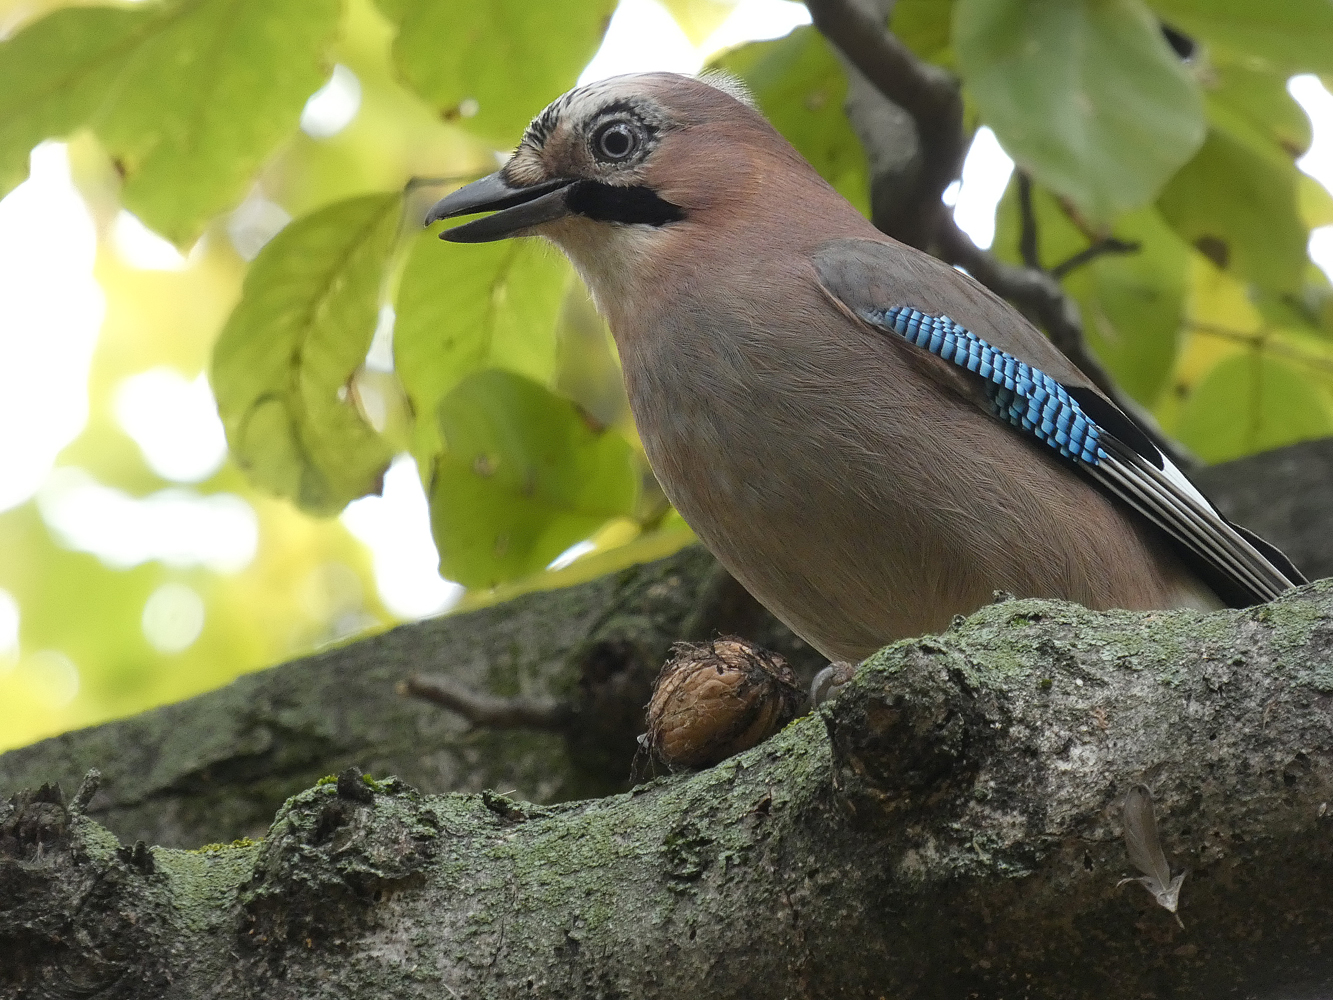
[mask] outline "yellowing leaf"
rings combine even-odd
[[[246,279],[242,297],[215,346],[211,380],[233,455],[257,486],[290,499],[311,513],[334,514],[353,498],[377,492],[391,456],[388,444],[360,417],[347,386],[365,358],[378,318],[380,291],[399,224],[400,200],[397,195],[371,195],[339,202],[289,225],[259,253]]]
[[[629,515],[637,497],[638,475],[629,444],[615,432],[596,430],[574,406],[533,381],[508,372],[490,368],[465,378],[438,407],[438,419],[446,450],[437,460],[430,485],[432,527],[440,557],[440,574],[470,586],[488,587],[541,569],[570,545],[588,537],[609,519]]]
[[[1196,85],[1161,35],[1157,22],[1138,0],[957,0],[953,15],[953,45],[968,93],[1007,151],[1042,184],[1071,199],[1089,216],[1101,220],[1148,203],[1172,174],[1197,150],[1204,134],[1203,106]]]
[[[663,0],[663,5],[668,11],[693,45],[700,45],[720,26],[735,9],[737,5],[736,0]]]
[[[1157,200],[1158,209],[1176,231],[1221,269],[1272,290],[1294,290],[1299,287],[1306,256],[1307,232],[1298,215],[1295,167],[1288,161],[1282,162],[1256,151],[1253,146],[1228,132],[1214,128],[1197,155],[1176,174]]]
[[[1298,210],[1301,221],[1308,229],[1333,225],[1333,195],[1318,181],[1303,173],[1298,176],[1297,187]]]

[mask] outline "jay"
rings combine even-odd
[[[1279,550],[1223,517],[1134,423],[1015,309],[965,274],[881,233],[823,179],[728,80],[656,73],[623,76],[577,88],[554,101],[532,122],[504,169],[449,194],[432,209],[426,222],[487,211],[489,215],[441,232],[446,240],[474,243],[524,235],[545,237],[565,253],[586,283],[616,340],[632,411],[651,465],[671,501],[717,558],[757,599],[829,659],[856,662],[895,639],[935,631],[992,600],[994,591],[1074,601],[1095,609],[1216,608],[1266,602],[1305,579]]]

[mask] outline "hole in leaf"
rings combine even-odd
[[[1195,240],[1195,247],[1219,268],[1225,270],[1229,265],[1230,252],[1228,244],[1218,236],[1204,235]]]

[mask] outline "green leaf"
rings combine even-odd
[[[370,195],[338,202],[292,223],[267,244],[249,268],[241,299],[214,347],[211,381],[233,456],[258,487],[293,500],[309,513],[334,514],[356,497],[378,492],[392,449],[359,414],[346,386],[364,360],[377,323],[381,289],[400,221],[400,198],[396,195]]]
[[[1227,357],[1213,368],[1185,402],[1178,428],[1179,439],[1208,462],[1220,462],[1302,441],[1333,434],[1333,413],[1326,393],[1313,382],[1308,373],[1282,361],[1254,352],[1248,352]]]
[[[0,196],[27,177],[29,150],[47,137],[64,137],[79,128],[109,93],[125,54],[137,46],[157,21],[148,11],[93,8],[58,11],[34,23],[0,46]]]
[[[400,26],[393,48],[394,60],[403,79],[446,119],[460,119],[468,130],[501,145],[515,145],[527,123],[547,104],[574,85],[580,72],[597,50],[615,6],[615,0],[571,0],[561,3],[533,3],[526,0],[488,0],[468,3],[433,0],[382,0],[381,9]]]
[[[784,37],[770,41],[751,43],[721,55],[714,65],[741,78],[751,88],[759,107],[776,129],[807,159],[824,178],[865,214],[868,210],[868,169],[865,153],[843,110],[848,85],[841,65],[821,35],[812,27],[799,27]]]
[[[951,44],[951,26],[954,0],[897,0],[892,9],[889,25],[891,31],[919,58],[952,69],[957,67]]]
[[[1193,37],[1233,51],[1259,57],[1269,62],[1270,67],[1288,74],[1300,72],[1333,72],[1333,5],[1326,0],[1151,0],[1152,6],[1165,22]]]
[[[127,176],[122,202],[151,228],[180,244],[192,242],[209,218],[241,201],[259,167],[277,145],[296,129],[305,102],[327,79],[325,52],[335,33],[341,9],[340,0],[303,0],[298,5],[267,0],[212,0],[182,7],[179,19],[164,15],[162,28],[130,55],[116,81],[116,101],[94,120],[94,127]]]
[[[462,245],[440,241],[435,230],[417,236],[398,289],[394,335],[395,368],[418,417],[413,450],[424,469],[440,447],[435,423],[431,418],[446,395],[466,376],[486,368],[504,368],[546,384],[555,371],[557,343],[555,331],[562,299],[572,274],[566,259],[541,239],[524,239]]]
[[[1289,160],[1259,153],[1251,143],[1219,128],[1212,128],[1198,154],[1174,176],[1157,201],[1160,211],[1177,233],[1221,268],[1270,290],[1295,291],[1300,287],[1306,256],[1307,233],[1299,215],[1297,172]]]
[[[971,98],[1006,150],[1042,184],[1071,199],[1089,216],[1102,220],[1148,203],[1172,174],[1197,150],[1204,134],[1203,109],[1197,86],[1163,38],[1154,18],[1138,0],[957,0],[953,18],[953,46]]]
[[[341,0],[307,0],[299,4],[276,4],[268,0],[186,0],[131,9],[63,9],[37,22],[0,47],[0,181],[6,190],[23,177],[29,148],[43,138],[66,135],[85,124],[93,126],[125,179],[123,204],[152,228],[180,245],[192,243],[210,218],[240,201],[261,163],[297,125],[303,104],[325,79],[324,52],[336,29]]]
[[[631,513],[637,496],[638,475],[629,444],[617,433],[595,429],[575,407],[526,377],[491,368],[468,376],[441,402],[437,415],[447,449],[436,462],[430,487],[432,529],[440,556],[440,574],[472,587],[487,587],[541,569],[568,547],[588,536],[609,519]]]
[[[1189,250],[1153,208],[1143,208],[1120,218],[1113,229],[1115,238],[1140,245],[1135,253],[1102,255],[1070,272],[1061,283],[1077,303],[1089,345],[1122,388],[1148,406],[1163,392],[1172,374],[1181,345],[1181,328],[1187,290]],[[1089,240],[1070,220],[1054,196],[1037,186],[1032,193],[1043,266],[1053,267],[1089,246]],[[994,254],[1011,263],[1021,263],[1018,247],[1021,226],[1016,179],[1011,182],[998,208]]]
[[[1285,160],[1296,159],[1308,150],[1312,137],[1312,128],[1308,116],[1287,90],[1287,77],[1281,73],[1253,68],[1247,65],[1215,65],[1209,73],[1206,94],[1209,121],[1238,137],[1248,139],[1261,151]]]

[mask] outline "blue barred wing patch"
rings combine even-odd
[[[864,315],[869,322],[889,330],[946,361],[963,367],[986,380],[986,393],[997,416],[1033,436],[1066,457],[1098,466],[1108,455],[1100,444],[1101,430],[1057,380],[1005,352],[998,350],[945,315],[930,315],[908,306],[868,311]]]

